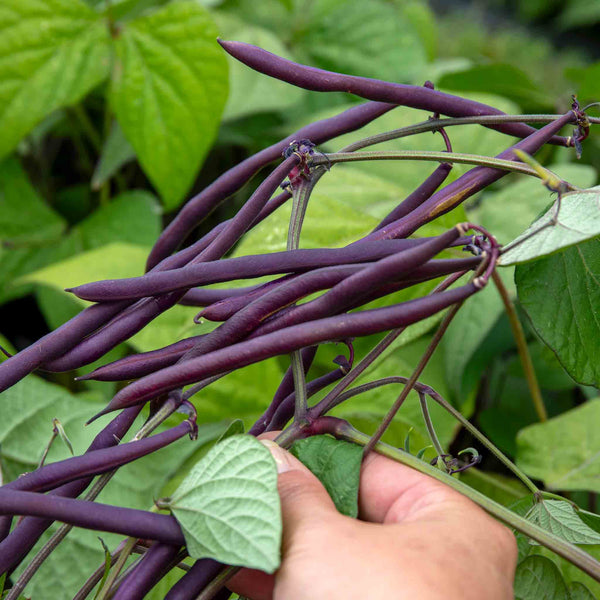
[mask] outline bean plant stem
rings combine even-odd
[[[64,539],[74,526],[63,523],[44,545],[32,560],[15,583],[4,600],[17,600],[28,583],[46,559]],[[173,413],[179,405],[170,399],[165,402],[165,403],[139,430],[132,440],[136,441],[146,437]],[[94,501],[116,472],[116,469],[102,475],[98,478],[84,498],[85,500]]]
[[[498,273],[494,271],[492,278],[503,302],[506,314],[507,314],[513,335],[517,346],[518,352],[536,413],[540,421],[544,422],[548,420],[548,416],[531,357],[522,326],[511,298]]]
[[[435,334],[405,386],[386,416],[366,446],[364,452],[365,457],[372,450],[385,432],[395,416],[397,412],[412,389],[423,371],[446,331],[452,320],[462,305],[462,302],[456,304],[449,309],[437,330]]]
[[[212,600],[223,587],[229,579],[239,571],[241,567],[231,566],[226,566],[204,589],[197,597],[196,600]]]
[[[137,542],[137,538],[129,537],[127,540],[118,557],[112,566],[107,578],[106,579],[98,597],[99,600],[106,600],[110,595],[111,588],[115,582]]]
[[[341,152],[352,152],[370,146],[392,140],[431,131],[436,131],[442,128],[461,125],[474,124],[490,125],[511,122],[548,123],[556,120],[562,116],[553,114],[533,114],[531,115],[488,115],[453,118],[432,119],[405,127],[371,136],[350,144],[342,149]],[[588,117],[590,123],[600,123],[600,118],[594,118]]]
[[[600,582],[600,562],[579,548],[532,523],[474,489],[449,475],[408,453],[383,443],[379,442],[373,447],[376,452],[432,477],[468,497],[497,519],[550,549],[573,564],[596,580]],[[346,423],[342,422],[336,433],[336,437],[367,447],[372,438],[356,430]]]
[[[313,164],[320,165],[331,163],[379,160],[405,160],[428,161],[469,164],[490,167],[533,176],[539,178],[539,174],[534,169],[523,163],[515,161],[464,153],[451,153],[444,151],[370,151],[368,152],[343,152],[328,154],[324,156],[317,156],[313,158]]]
[[[422,414],[430,439],[438,456],[441,457],[445,454],[444,450],[440,442],[434,427],[428,407],[426,395],[424,393],[419,391],[419,397]]]

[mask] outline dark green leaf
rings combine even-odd
[[[358,514],[358,491],[363,450],[360,446],[324,435],[320,435],[296,441],[291,448],[291,453],[295,456],[315,474],[323,484],[340,513],[355,518]]]
[[[587,241],[600,235],[600,188],[592,188],[581,192],[574,192],[563,195],[557,223],[553,225],[552,220],[556,212],[556,207],[552,207],[540,218],[536,221],[521,235],[505,247],[505,252],[502,256],[500,262],[503,266],[531,261],[552,254],[569,247]]]
[[[514,585],[515,600],[569,600],[567,588],[562,576],[558,568],[554,562],[549,559],[542,556],[531,556],[522,561],[517,568]]]
[[[99,161],[96,167],[92,178],[91,185],[92,189],[97,190],[101,188],[103,184],[116,174],[124,165],[135,159],[136,155],[134,150],[131,145],[127,140],[120,126],[117,121],[113,121],[109,134],[104,143]]]
[[[11,246],[41,243],[51,240],[56,240],[67,226],[64,220],[43,201],[29,182],[27,176],[16,158],[10,157],[0,163],[0,242]]]
[[[113,72],[111,94],[113,108],[125,135],[135,150],[141,165],[162,196],[168,210],[174,209],[188,191],[215,136],[227,95],[227,66],[224,54],[216,42],[217,30],[207,11],[197,3],[186,1],[172,3],[157,11],[128,23],[116,41],[117,61]]]
[[[184,534],[188,551],[193,558],[212,558],[226,564],[236,565],[259,569],[271,573],[277,569],[280,563],[281,522],[279,496],[277,490],[277,472],[275,463],[268,449],[251,435],[235,435],[224,440],[212,448],[194,467],[169,501],[170,507]]]
[[[571,504],[565,501],[553,500],[549,499],[536,503],[528,516],[528,519],[548,531],[565,540],[574,544],[600,544],[600,534],[596,532],[583,522]]]
[[[600,302],[600,240],[591,240],[565,250],[559,253],[517,267],[515,277],[520,302],[541,338],[553,349],[561,363],[571,376],[579,383],[600,386],[600,356],[597,350],[597,341],[600,336],[600,324],[597,319]]]
[[[222,434],[216,442],[217,444],[222,441],[234,435],[243,434],[245,433],[244,422],[240,419],[235,419],[229,424],[227,428]]]
[[[585,523],[595,531],[600,533],[600,515],[581,509],[577,513],[583,522]]]
[[[568,587],[569,596],[569,600],[596,600],[596,598],[588,588],[583,584],[579,582],[571,582]]]
[[[529,476],[542,480],[548,489],[557,490],[586,490],[600,492],[600,438],[597,434],[597,426],[600,421],[600,400],[593,400],[548,421],[530,426],[521,431],[517,438],[518,451],[517,456],[517,463]]]
[[[60,107],[76,103],[95,86],[107,77],[110,64],[110,35],[105,22],[81,0],[13,0],[4,2],[0,8],[0,28],[2,35],[0,46],[0,158],[6,156],[28,132],[48,114]]]

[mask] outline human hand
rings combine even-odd
[[[375,453],[369,455],[362,466],[359,495],[359,521],[339,514],[325,489],[314,475],[292,455],[270,442],[266,442],[278,465],[278,486],[281,499],[283,523],[282,565],[275,575],[244,569],[227,584],[232,590],[252,600],[389,600],[394,599],[427,600],[512,600],[517,551],[514,535],[467,498],[432,478]]]

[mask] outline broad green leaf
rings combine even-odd
[[[553,500],[542,500],[534,505],[533,510],[528,514],[528,519],[538,525],[542,528],[573,544],[600,544],[600,534],[596,532],[585,523],[581,519],[571,504],[565,501]]]
[[[598,307],[600,303],[600,240],[591,240],[533,262],[517,265],[515,277],[520,303],[526,311],[536,331],[544,341],[556,354],[562,365],[578,383],[600,386],[600,364],[597,349],[597,341],[600,334],[600,324],[597,319]]]
[[[39,196],[28,180],[27,176],[16,158],[10,157],[0,163],[0,242],[9,246],[42,243],[49,240],[56,240],[67,226],[64,220],[47,205]]]
[[[112,75],[111,98],[113,108],[125,135],[135,150],[142,168],[159,191],[168,210],[174,209],[187,193],[215,136],[227,94],[227,66],[224,54],[216,42],[217,30],[207,11],[196,2],[180,1],[168,5],[157,11],[127,23],[116,42],[116,64]]]
[[[436,57],[438,46],[438,39],[435,14],[428,5],[417,0],[411,0],[402,2],[401,9],[404,18],[408,21],[419,36],[428,61],[433,61]]]
[[[548,489],[557,490],[586,490],[600,492],[600,438],[597,434],[597,427],[600,417],[600,400],[593,400],[586,403],[546,422],[533,425],[522,430],[517,437],[518,452],[517,457],[517,464],[531,477],[542,480]]]
[[[299,460],[313,472],[327,490],[339,512],[349,517],[356,518],[358,514],[358,493],[363,450],[360,446],[324,435],[319,435],[294,442],[290,450]]]
[[[562,576],[558,568],[554,562],[549,559],[542,556],[530,556],[523,561],[517,568],[514,585],[515,600],[569,600],[567,588]]]
[[[95,168],[91,183],[92,189],[97,190],[112,177],[126,164],[135,159],[136,155],[134,150],[131,145],[127,140],[120,126],[117,121],[113,121],[109,134],[104,143],[99,161]]]
[[[585,523],[595,531],[600,534],[600,515],[581,509],[576,512],[584,523]]]
[[[27,133],[47,115],[58,108],[76,103],[94,87],[107,77],[110,65],[110,35],[105,22],[81,0],[3,0],[0,4],[0,27],[2,34],[0,41],[0,159],[12,150],[23,136]]]
[[[508,98],[521,104],[546,105],[547,101],[546,95],[541,92],[539,87],[532,81],[526,73],[513,65],[497,63],[482,65],[476,65],[465,71],[449,73],[440,78],[438,82],[439,87],[457,92],[481,92],[494,94]]]
[[[427,61],[421,41],[410,20],[403,15],[403,9],[379,0],[371,0],[367,3],[348,2],[344,0],[317,0],[308,4],[296,1],[296,18],[304,20],[303,36],[298,39],[298,50],[310,57],[310,63],[316,66],[351,74],[402,82],[411,82],[420,77],[420,71]]]
[[[556,212],[556,207],[552,207],[539,219],[532,224],[524,233],[506,246],[505,251],[500,260],[501,265],[509,265],[531,261],[552,254],[569,247],[587,241],[600,235],[600,188],[593,188],[580,192],[573,192],[562,196],[557,224],[551,224]]]
[[[195,466],[169,501],[170,507],[184,534],[188,551],[193,558],[212,558],[226,564],[255,568],[271,573],[277,569],[280,563],[281,520],[276,465],[268,449],[252,436],[238,435],[228,438],[215,446]]]
[[[479,206],[469,212],[470,219],[488,229],[502,245],[507,244],[531,225],[548,206],[552,201],[552,195],[537,178],[524,177],[496,191],[490,192],[486,191]],[[595,169],[589,166],[569,163],[554,163],[547,167],[563,179],[582,188],[588,188],[594,185],[597,179],[597,174]]]
[[[227,55],[229,67],[229,95],[224,113],[224,119],[231,120],[262,112],[284,112],[300,102],[307,92],[303,90],[276,79],[269,78],[249,68],[239,61]],[[258,46],[281,57],[294,60],[286,47],[278,37],[269,31],[260,27],[251,26],[237,19],[222,14],[217,16],[217,23],[223,36],[227,39],[245,42]]]
[[[578,582],[574,582],[569,584],[568,588],[569,596],[569,600],[596,600],[596,598],[589,589],[589,588],[582,583]]]
[[[221,435],[217,441],[218,443],[234,435],[243,434],[245,433],[244,422],[240,419],[235,419],[230,423],[225,431]]]

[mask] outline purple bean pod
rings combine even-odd
[[[111,600],[142,600],[146,595],[160,580],[168,572],[173,561],[179,554],[180,546],[175,545],[171,545],[155,542],[143,556],[138,563],[122,582],[113,596]]]
[[[112,470],[156,451],[178,440],[186,435],[194,435],[198,428],[191,421],[185,420],[177,426],[150,437],[107,448],[91,451],[84,454],[46,465],[36,470],[26,474],[0,487],[0,491],[7,489],[23,491],[44,492],[54,489],[58,486],[83,477],[95,476]]]
[[[503,112],[488,105],[431,89],[426,87],[394,83],[368,78],[342,74],[295,63],[266,51],[256,46],[242,42],[217,40],[227,53],[254,70],[304,89],[322,92],[346,92],[370,100],[396,104],[454,117],[489,115],[503,115]],[[523,138],[532,134],[536,129],[522,123],[510,123],[488,126],[507,134]],[[569,145],[568,138],[554,137],[551,142],[564,146]]]
[[[0,489],[0,514],[11,515],[30,515],[62,522],[83,528],[116,533],[132,537],[156,540],[168,544],[183,546],[185,542],[182,532],[174,517],[142,510],[113,506],[89,501],[24,491]]]
[[[465,200],[506,175],[508,172],[488,167],[475,167],[436,193],[411,213],[368,235],[364,240],[381,240],[408,236],[426,223],[450,211]],[[530,154],[534,154],[558,132],[564,126],[576,118],[574,112],[570,111],[565,115],[541,128],[527,138],[499,154],[496,158],[511,160],[518,160],[514,153],[514,149],[520,149]]]
[[[307,138],[312,140],[315,144],[319,144],[349,132],[359,129],[392,109],[394,105],[370,102],[349,109],[333,117],[316,122],[300,129],[289,136],[243,161],[222,175],[198,195],[188,201],[180,212],[161,234],[148,257],[147,270],[151,269],[176,249],[193,229],[221,202],[243,187],[258,170],[281,157],[282,153],[292,141]]]
[[[0,517],[0,540],[0,575],[18,565],[48,527],[52,524],[52,520],[40,518],[26,518],[9,534],[11,517]],[[103,430],[98,433],[86,451],[91,452],[117,445],[119,441],[127,432],[141,411],[141,407],[132,407],[117,415]],[[48,493],[50,495],[69,497],[75,497],[82,493],[91,482],[93,478],[84,478],[66,484]]]
[[[259,284],[245,287],[221,289],[203,288],[201,287],[188,290],[178,303],[185,306],[200,307],[206,307],[222,301],[228,299],[244,296],[255,291],[262,286]]]
[[[79,380],[114,381],[121,381],[138,378],[175,363],[188,351],[201,341],[206,334],[193,336],[159,349],[127,356],[97,368],[91,372],[75,379]]]
[[[381,286],[405,277],[446,248],[461,235],[464,229],[459,226],[449,230],[443,234],[411,249],[389,256],[378,261],[341,281],[324,294],[316,299],[292,308],[284,313],[279,315],[253,332],[251,338],[296,324],[326,317],[343,312],[360,300],[370,295]]]
[[[194,600],[198,595],[219,573],[223,569],[223,565],[211,559],[202,559],[196,561],[189,571],[174,585],[165,597],[165,600]]]
[[[244,341],[223,349],[169,367],[134,382],[118,392],[105,409],[93,417],[91,421],[108,412],[144,402],[167,392],[220,373],[252,364],[277,355],[286,354],[304,347],[327,341],[332,341],[373,334],[411,324],[430,316],[457,302],[462,301],[480,289],[474,282],[461,287],[444,292],[389,307],[330,317],[293,326],[253,339]]]
[[[387,240],[382,244],[359,243],[343,248],[325,248],[292,250],[260,255],[252,255],[192,264],[180,269],[147,274],[139,277],[94,282],[81,285],[68,290],[80,298],[92,301],[103,302],[119,299],[123,300],[156,296],[197,286],[232,280],[252,278],[268,275],[302,271],[322,267],[373,261],[426,243],[431,238]]]

